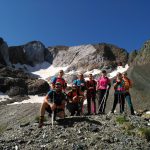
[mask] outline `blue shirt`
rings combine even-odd
[[[47,101],[55,103],[57,105],[61,105],[62,103],[62,101],[67,100],[67,97],[65,93],[64,92],[60,92],[58,93],[54,90],[50,90],[47,95],[48,95],[49,100]]]
[[[81,80],[77,79],[73,81],[73,85],[74,83],[77,87],[78,86],[79,89],[80,87],[80,90],[84,92],[86,88],[86,84],[85,80]]]

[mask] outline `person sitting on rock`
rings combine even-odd
[[[86,81],[86,85],[87,93],[86,98],[87,96],[87,106],[88,114],[86,115],[90,115],[91,113],[91,107],[92,105],[92,110],[95,115],[96,113],[96,101],[95,103],[96,95],[96,86],[97,82],[93,79],[93,75],[91,74],[89,74],[89,80]]]
[[[52,111],[54,111],[54,116],[56,116],[56,115],[61,118],[64,119],[65,115],[65,110],[64,112],[65,106],[65,104],[67,100],[67,97],[65,93],[63,92],[62,91],[62,84],[58,82],[56,83],[55,84],[55,89],[49,91],[45,98],[43,103],[42,104],[40,110],[40,115],[39,126],[37,127],[41,128],[43,125],[45,110],[51,115]]]
[[[125,71],[122,75],[123,79],[125,83],[125,98],[128,103],[129,109],[130,107],[131,115],[135,115],[132,102],[130,92],[129,94],[129,89],[132,88],[132,84],[131,80],[127,77],[127,73]]]
[[[72,86],[72,90],[68,92],[67,97],[68,95],[68,99],[67,108],[69,111],[72,117],[73,116],[76,114],[78,116],[80,116],[82,114],[82,110],[84,97],[83,91],[82,93],[79,88],[74,84]]]
[[[67,87],[67,83],[63,77],[64,73],[64,71],[62,70],[60,70],[58,76],[57,77],[53,77],[51,80],[51,88],[54,89],[55,89],[55,83],[59,82],[60,83],[61,83],[63,91],[65,91],[66,87]]]
[[[120,73],[118,73],[116,79],[113,80],[114,90],[115,90],[114,95],[114,100],[113,107],[111,111],[111,113],[114,113],[114,111],[118,103],[120,103],[120,113],[124,113],[124,109],[125,99],[124,93],[125,95],[125,83],[123,79],[122,78],[122,74]]]

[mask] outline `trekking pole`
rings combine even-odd
[[[53,130],[54,122],[54,111],[52,111],[51,121],[52,123],[52,128]],[[54,103],[54,90],[53,92],[53,105]]]
[[[53,129],[54,117],[54,111],[52,111],[52,119],[51,117],[52,121],[52,129]]]
[[[98,108],[97,114],[98,113],[100,108],[101,108],[103,102],[106,98],[106,97],[107,89],[106,91],[100,104]]]
[[[124,96],[125,106],[125,115],[127,115],[127,103],[125,94],[124,92]]]
[[[103,103],[102,111],[103,113],[106,101],[107,96],[108,92],[107,94],[108,90],[107,88],[105,95],[106,95]]]
[[[120,108],[120,113],[122,113],[123,109],[122,110],[123,104],[121,94],[119,92],[118,96],[119,96]]]

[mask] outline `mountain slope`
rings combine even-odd
[[[130,68],[128,72],[129,72],[129,76],[132,80],[134,84],[133,83],[133,87],[131,91],[132,96],[134,104],[137,108],[142,109],[149,109],[150,107],[150,91],[149,93],[150,87],[150,41],[146,41],[144,45],[138,52],[133,60],[133,62],[131,64],[132,67]]]

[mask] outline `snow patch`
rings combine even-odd
[[[6,100],[11,99],[9,96],[1,92],[0,93],[0,102],[4,101],[8,101]]]
[[[59,70],[63,70],[66,71],[68,67],[69,66],[63,67],[55,67],[49,63],[48,62],[44,62],[42,63],[37,65],[33,67],[29,65],[21,65],[20,63],[16,64],[14,64],[15,68],[19,69],[20,68],[26,69],[26,71],[34,74],[39,76],[39,78],[41,78],[45,80],[49,77],[52,76],[53,76],[59,72]]]
[[[129,68],[129,65],[127,64],[124,66],[126,67],[118,66],[117,69],[112,72],[108,74],[108,76],[110,79],[115,77],[117,74],[117,73],[121,72],[120,73],[126,72]]]
[[[7,105],[15,105],[20,104],[33,103],[43,103],[43,101],[45,97],[46,96],[42,96],[34,95],[35,96],[30,96],[29,95],[30,99],[22,101],[23,102],[15,102]]]

